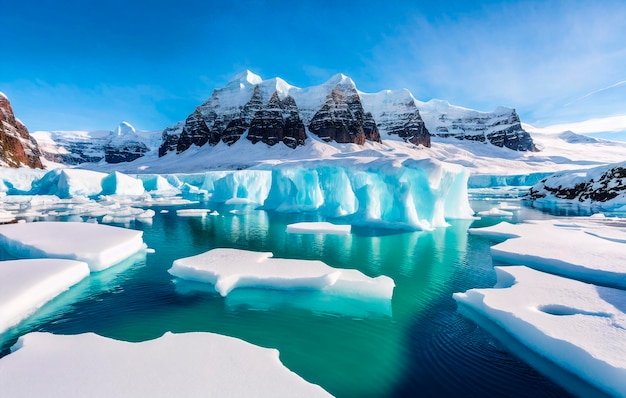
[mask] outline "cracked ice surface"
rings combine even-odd
[[[235,288],[249,287],[282,290],[315,290],[338,295],[377,297],[391,299],[395,285],[391,278],[384,276],[371,278],[355,270],[333,268],[320,261],[273,258],[270,252],[256,252],[234,249],[214,249],[207,252],[194,256],[176,260],[168,272],[177,277],[188,280],[213,284],[220,295],[225,296]]]
[[[87,263],[91,271],[100,271],[120,262],[141,250],[146,249],[142,237],[143,232],[117,227],[91,223],[71,222],[36,222],[34,223],[24,223],[0,225],[0,244],[11,256],[24,259],[31,258],[57,258],[83,261]]]
[[[459,303],[459,311],[489,330],[499,327],[524,346],[581,379],[612,396],[626,396],[626,304],[626,291],[605,287],[600,287],[570,279],[545,273],[523,266],[496,267],[498,282],[494,289],[471,289],[464,293],[454,293],[454,299]],[[570,382],[561,382],[565,388],[571,387]],[[578,394],[586,394],[574,390]]]
[[[137,343],[118,341],[90,333],[72,336],[64,336],[45,333],[30,333],[20,338],[10,354],[0,360],[0,384],[3,394],[14,398],[39,396],[54,397],[114,397],[123,392],[126,397],[172,397],[209,396],[232,397],[258,396],[277,397],[326,397],[331,396],[319,386],[306,381],[282,364],[277,350],[259,347],[235,338],[209,333],[166,334],[154,340]]]

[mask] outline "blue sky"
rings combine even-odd
[[[293,85],[303,87],[320,84],[339,71],[352,77],[361,91],[408,88],[418,100],[444,99],[461,106],[488,111],[500,105],[516,108],[523,121],[541,126],[626,114],[626,2],[622,1],[363,1],[150,1],[114,0],[98,2],[67,0],[23,2],[0,0],[2,39],[0,54],[0,90],[9,96],[17,115],[32,130],[113,130],[123,119],[143,130],[161,129],[182,119],[239,71],[249,69],[265,78],[280,76]]]

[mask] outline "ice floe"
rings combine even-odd
[[[600,287],[570,279],[541,272],[522,266],[496,267],[498,282],[494,289],[472,289],[464,293],[457,293],[453,295],[459,306],[459,311],[497,335],[502,330],[516,341],[522,344],[524,348],[515,350],[520,356],[576,394],[582,396],[596,396],[596,392],[582,390],[580,386],[574,385],[567,373],[557,373],[542,361],[542,357],[611,396],[626,396],[626,291],[605,287]],[[572,242],[570,248],[575,249],[578,242]],[[529,355],[528,349],[539,355]]]
[[[27,260],[18,260],[0,261],[0,334],[29,316],[49,301],[89,275],[89,267],[85,262],[60,259],[31,259]]]
[[[331,267],[320,261],[273,258],[271,253],[222,248],[211,250],[195,256],[175,260],[168,273],[180,278],[213,284],[220,295],[225,296],[233,289],[247,287],[283,290],[316,290],[339,295],[392,298],[395,282],[387,276],[371,278],[356,270],[339,269]]]
[[[543,271],[566,276],[586,282],[624,289],[626,289],[626,224],[616,221],[586,218],[569,223],[555,220],[534,221],[521,224],[512,224],[504,222],[491,227],[470,229],[471,234],[508,239],[491,247],[492,256],[495,260],[511,264],[522,264]]]
[[[16,258],[26,259],[31,258],[60,258],[87,262],[91,271],[99,271],[118,263],[145,248],[142,236],[142,232],[123,228],[91,223],[69,222],[37,222],[0,225],[0,244],[8,254]]]
[[[351,231],[351,225],[338,225],[327,222],[301,222],[287,225],[286,232],[290,233],[307,234],[349,234]]]
[[[259,396],[274,397],[329,397],[328,393],[317,385],[309,383],[283,365],[276,349],[262,348],[235,338],[209,333],[166,334],[158,339],[137,343],[118,341],[90,333],[71,336],[64,336],[45,333],[30,333],[20,338],[10,354],[0,360],[0,384],[3,394],[14,398],[39,396],[54,397],[177,397],[208,396],[231,397]]]
[[[211,209],[177,209],[176,212],[177,216],[188,217],[206,217],[207,214],[211,213]]]

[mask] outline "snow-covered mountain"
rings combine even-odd
[[[367,141],[376,142],[386,139],[401,139],[412,144],[430,147],[431,137],[451,138],[481,142],[518,151],[536,151],[531,135],[522,128],[519,117],[513,109],[501,107],[492,112],[481,112],[451,105],[444,101],[419,102],[408,90],[386,91],[370,94],[358,91],[354,82],[347,76],[340,74],[334,76],[322,85],[305,88],[293,87],[280,78],[264,80],[248,70],[238,75],[223,88],[215,90],[210,98],[194,110],[185,121],[163,131],[163,143],[158,151],[161,157],[170,152],[182,153],[193,145],[200,146],[207,144],[214,146],[221,142],[231,145],[247,133],[246,138],[254,143],[260,141],[271,146],[281,142],[292,148],[303,145],[307,138],[306,131],[326,142],[363,144]]]
[[[53,162],[74,165],[85,163],[95,163],[103,161],[107,163],[114,163],[129,162],[143,156],[152,149],[158,148],[161,143],[161,138],[158,132],[138,132],[129,122],[123,122],[113,131],[36,131],[31,135],[36,140],[45,159]]]
[[[16,167],[25,166],[32,168],[43,168],[40,158],[39,148],[36,143],[29,134],[28,129],[20,120],[16,118],[8,98],[4,93],[0,92],[0,166]]]

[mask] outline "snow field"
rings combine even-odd
[[[221,296],[226,297],[233,289],[249,287],[282,290],[314,290],[337,295],[377,297],[391,299],[395,285],[391,278],[384,276],[370,278],[358,271],[333,268],[320,261],[272,258],[272,253],[220,248],[211,250],[195,256],[175,260],[168,272],[178,278],[199,282],[210,283]]]
[[[331,396],[319,386],[309,383],[285,367],[280,361],[278,350],[259,347],[235,338],[209,333],[166,334],[158,339],[137,343],[122,342],[90,333],[72,336],[55,335],[46,333],[31,333],[21,337],[13,348],[12,354],[0,359],[0,382],[4,394],[15,398],[39,396],[54,397],[111,397],[118,396],[141,397],[198,397],[202,396],[237,397],[254,395],[272,397],[326,397]]]
[[[0,261],[0,334],[25,319],[49,301],[89,275],[89,267],[85,262],[60,259],[31,259],[27,260],[20,260]]]

